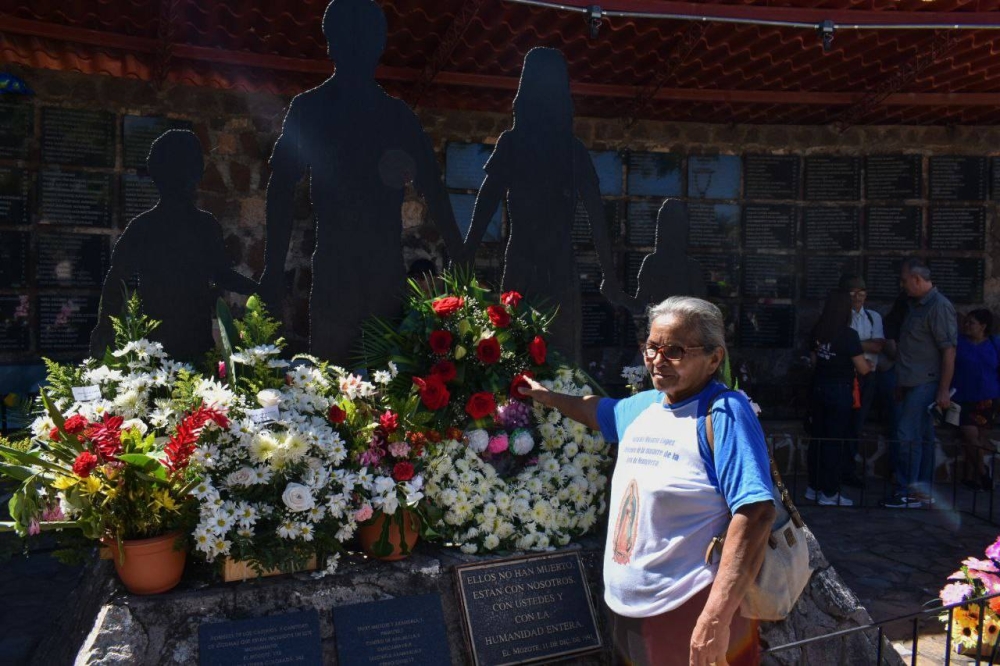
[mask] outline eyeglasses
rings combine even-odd
[[[866,289],[855,289],[848,292],[850,296],[855,297],[862,295],[866,295],[867,292]]]
[[[669,361],[681,361],[689,351],[695,349],[704,349],[704,346],[700,345],[686,347],[675,344],[656,345],[652,344],[646,344],[641,347],[642,354],[646,360],[652,361],[656,359],[657,355],[662,354],[665,359]]]

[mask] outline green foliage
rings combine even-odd
[[[263,301],[255,294],[248,298],[246,305],[246,312],[243,318],[233,322],[238,333],[239,347],[250,347],[267,344],[274,344],[280,347],[284,345],[284,339],[277,336],[281,328],[281,323],[270,316],[264,305]]]
[[[126,298],[121,317],[110,317],[115,336],[115,346],[120,349],[126,346],[129,342],[144,339],[148,339],[150,334],[162,323],[153,319],[144,314],[138,294],[134,291],[129,295],[126,289]]]
[[[258,347],[272,346],[280,350],[285,346],[285,339],[278,336],[282,324],[270,316],[262,300],[255,295],[248,299],[243,317],[238,319],[232,317],[229,309],[221,299],[216,306],[227,369],[226,381],[233,390],[244,395],[252,395],[264,389],[281,387],[284,383],[284,368],[272,368],[266,363],[249,363],[240,361],[241,355]]]
[[[50,394],[58,398],[65,398],[70,399],[72,395],[72,388],[83,385],[83,375],[86,368],[82,366],[67,364],[62,364],[47,358],[43,358],[47,373],[47,383]]]

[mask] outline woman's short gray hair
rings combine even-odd
[[[648,320],[650,328],[656,319],[663,316],[672,315],[678,317],[685,325],[695,330],[705,351],[710,352],[718,348],[722,348],[724,360],[728,353],[725,340],[725,324],[722,312],[715,304],[699,298],[688,296],[672,296],[657,304],[650,306],[648,310]],[[720,373],[724,364],[719,367]]]

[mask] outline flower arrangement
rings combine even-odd
[[[1000,537],[985,550],[986,559],[970,557],[963,560],[961,568],[948,577],[948,583],[940,590],[939,597],[942,603],[947,606],[961,603],[968,600],[1000,593]],[[979,640],[980,623],[982,620],[982,646],[992,650],[1000,633],[1000,597],[994,597],[983,605],[975,604],[963,605],[953,609],[954,634],[953,639],[956,646],[964,651],[975,651]],[[945,612],[938,617],[947,627],[949,614]],[[980,619],[981,608],[984,614]]]

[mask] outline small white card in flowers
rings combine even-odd
[[[248,418],[255,424],[260,425],[278,421],[280,417],[280,413],[278,407],[275,405],[270,406],[254,410],[250,410],[246,412]]]
[[[74,400],[81,403],[99,400],[103,397],[99,386],[87,386],[85,387],[72,387],[71,389]]]

